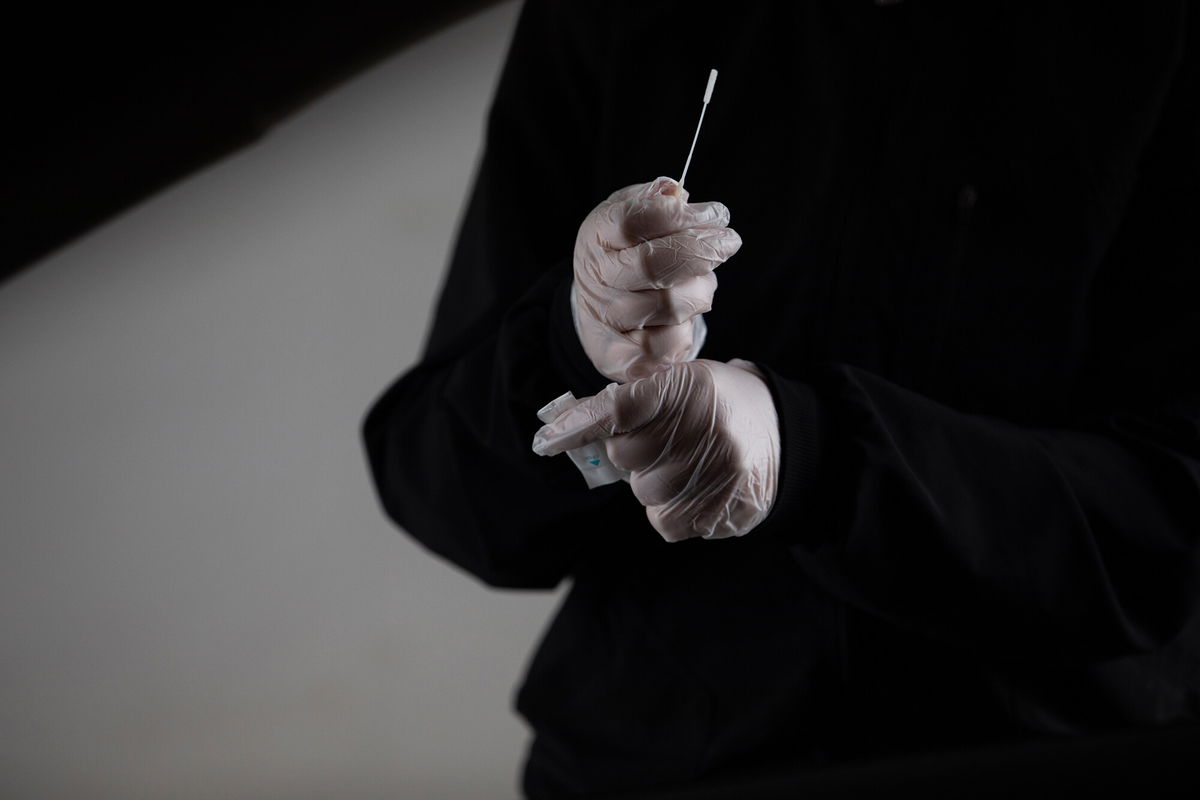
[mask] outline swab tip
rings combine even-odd
[[[710,72],[703,99],[703,104],[708,104],[711,99],[718,73],[718,72],[714,67]]]

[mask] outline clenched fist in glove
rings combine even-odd
[[[540,455],[551,455],[603,440],[613,464],[632,472],[630,483],[635,496],[646,507],[648,520],[668,542],[694,537],[719,538],[744,535],[765,519],[774,501],[778,482],[781,444],[777,414],[771,393],[753,364],[736,358],[727,364],[706,359],[680,363],[650,376],[623,385],[613,384],[565,412],[537,432],[532,448]]]
[[[576,329],[584,349],[597,370],[610,379],[622,382],[646,376],[665,366],[694,358],[703,342],[703,313],[710,309],[717,282],[711,271],[738,251],[742,240],[729,226],[729,210],[719,202],[688,204],[686,191],[670,178],[659,178],[650,183],[629,186],[614,193],[591,212],[580,227],[574,250],[574,281],[572,299]]]

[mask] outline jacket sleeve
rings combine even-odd
[[[769,374],[780,413],[785,452],[780,497],[763,529],[785,538],[807,575],[847,602],[910,629],[976,646],[1016,652],[1058,652],[1102,658],[1154,650],[1177,635],[1197,610],[1200,587],[1200,252],[1195,228],[1200,215],[1200,97],[1195,52],[1188,52],[1175,76],[1155,132],[1142,152],[1139,174],[1120,226],[1096,280],[1089,313],[1092,329],[1088,390],[1078,403],[1079,415],[1049,429],[955,410],[853,366],[824,364],[798,379]]]
[[[583,542],[602,524],[594,510],[611,502],[621,486],[589,492],[579,476],[558,459],[540,459],[530,451],[537,409],[568,389],[583,397],[605,385],[576,342],[566,297],[572,271],[569,260],[579,222],[599,200],[573,166],[589,162],[593,125],[587,110],[598,106],[591,48],[603,46],[603,28],[558,19],[557,4],[530,3],[523,9],[488,119],[485,150],[421,362],[380,396],[364,420],[362,433],[377,493],[388,515],[424,545],[494,586],[552,587],[569,572]]]

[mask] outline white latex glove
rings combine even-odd
[[[646,508],[649,521],[668,542],[694,537],[721,538],[746,534],[768,515],[776,496],[780,458],[779,424],[773,398],[755,365],[737,358],[727,364],[709,360],[687,361],[628,384],[612,384],[595,396],[583,400],[537,432],[532,447],[538,455],[552,455],[603,439],[613,464],[632,472],[630,483],[635,496]]]
[[[590,213],[579,229],[574,250],[574,279],[572,301],[576,330],[585,351],[601,375],[620,382],[643,377],[663,367],[695,357],[702,343],[703,321],[699,316],[710,309],[717,282],[711,271],[734,254],[741,245],[741,237],[729,227],[729,210],[719,202],[688,204],[686,191],[670,178],[661,177],[650,183],[633,185],[615,192]]]

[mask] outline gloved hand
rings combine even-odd
[[[742,244],[739,235],[729,227],[729,210],[719,202],[687,204],[688,193],[671,178],[659,178],[650,183],[633,185],[615,192],[591,212],[579,228],[575,246],[572,305],[577,333],[584,349],[600,374],[620,382],[646,376],[665,366],[694,358],[703,342],[703,313],[710,309],[717,282],[712,270],[733,255]]]
[[[534,435],[533,450],[540,455],[552,455],[604,439],[610,459],[618,467],[632,471],[631,489],[646,509],[649,521],[668,542],[699,536],[714,538],[744,535],[760,523],[771,509],[777,489],[781,448],[778,419],[772,396],[755,365],[737,358],[727,364],[706,359],[680,363],[649,377],[621,385],[613,384],[558,416]]]

